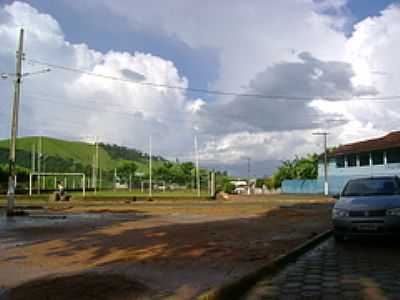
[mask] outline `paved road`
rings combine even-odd
[[[397,243],[390,239],[383,239],[371,238],[346,241],[342,243],[335,243],[334,239],[330,238],[326,241],[299,259],[274,277],[261,280],[244,298],[248,300],[261,299],[400,299],[400,238]]]

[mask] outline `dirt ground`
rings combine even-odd
[[[278,256],[286,253],[301,243],[330,227],[329,213],[332,201],[324,197],[271,195],[252,197],[234,197],[227,201],[208,201],[132,203],[120,204],[101,203],[97,205],[84,205],[72,203],[65,207],[55,207],[45,212],[33,212],[31,217],[22,217],[0,222],[0,298],[24,299],[24,295],[31,299],[151,299],[159,298],[190,299],[210,288],[221,285],[256,269]]]

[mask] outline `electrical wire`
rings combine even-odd
[[[141,117],[143,121],[149,120],[151,119],[161,123],[167,122],[171,123],[182,124],[190,122],[196,125],[197,121],[190,118],[174,118],[162,116],[153,116],[147,117],[143,114],[145,109],[142,111],[127,110],[127,108],[121,105],[102,102],[100,103],[104,106],[90,106],[74,102],[72,98],[61,98],[57,96],[45,96],[37,94],[29,94],[31,98],[35,101],[50,103],[56,105],[67,106],[72,109],[76,109],[79,111],[95,111],[105,113],[109,113],[118,114],[129,119]],[[323,124],[334,121],[341,122],[347,122],[348,120],[341,119],[337,120],[329,119],[331,120],[316,120],[308,122],[300,123],[290,123],[291,126],[308,127],[314,127],[319,124]],[[240,121],[240,115],[234,115],[227,113],[225,116],[234,118]],[[273,125],[277,128],[283,128],[290,124],[286,123],[284,124],[278,124]],[[55,98],[65,100],[67,101],[56,101]],[[96,101],[89,101],[90,102],[100,104]],[[35,110],[35,106],[29,106]],[[26,105],[26,102],[23,102],[23,105]],[[113,109],[107,108],[109,107]]]
[[[86,70],[50,63],[35,59],[26,59],[31,63],[45,66],[56,69],[88,75],[111,80],[129,83],[133,83],[138,85],[171,89],[188,91],[192,92],[217,95],[222,96],[230,96],[241,97],[264,100],[278,100],[301,101],[309,101],[313,99],[319,99],[333,101],[360,100],[369,101],[398,100],[400,99],[400,95],[373,97],[335,97],[323,95],[300,96],[282,95],[272,95],[252,93],[241,93],[228,91],[214,90],[199,88],[177,86],[164,83],[159,83],[138,81],[114,76],[91,72]]]

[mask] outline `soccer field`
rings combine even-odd
[[[65,202],[57,202],[53,201],[53,192],[39,194],[35,193],[30,198],[28,195],[24,194],[17,195],[16,206],[21,206],[58,204],[79,203],[83,204],[86,203],[88,204],[98,202],[112,202],[116,203],[130,201],[147,201],[152,200],[161,201],[165,200],[172,201],[198,200],[201,201],[210,200],[211,198],[210,194],[206,191],[201,191],[200,197],[199,195],[191,190],[171,191],[153,191],[151,197],[148,192],[142,192],[139,190],[134,190],[130,191],[126,190],[120,191],[115,191],[110,190],[106,191],[87,191],[84,198],[81,191],[67,192],[68,195],[71,195],[71,201]],[[7,201],[5,194],[0,195],[0,206],[5,206]]]

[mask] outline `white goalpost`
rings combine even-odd
[[[153,181],[148,180],[145,180],[141,181],[141,192],[143,193],[145,190],[146,184],[150,189],[150,185],[151,183],[151,187],[156,186],[160,186],[162,191],[166,192],[166,186],[165,181],[161,180],[155,180],[157,181],[151,180]]]
[[[67,187],[67,177],[81,177],[81,181],[82,193],[83,197],[85,197],[86,187],[85,189],[86,181],[86,175],[83,173],[77,173],[47,172],[32,172],[30,173],[29,174],[29,196],[32,196],[32,186],[34,175],[38,178],[47,176],[48,177],[53,176],[54,178],[54,184],[55,188],[53,189],[56,189],[57,182],[57,178],[58,178],[62,177],[65,182],[65,187]],[[40,191],[40,181],[38,187]],[[75,185],[75,181],[74,184],[72,185]]]

